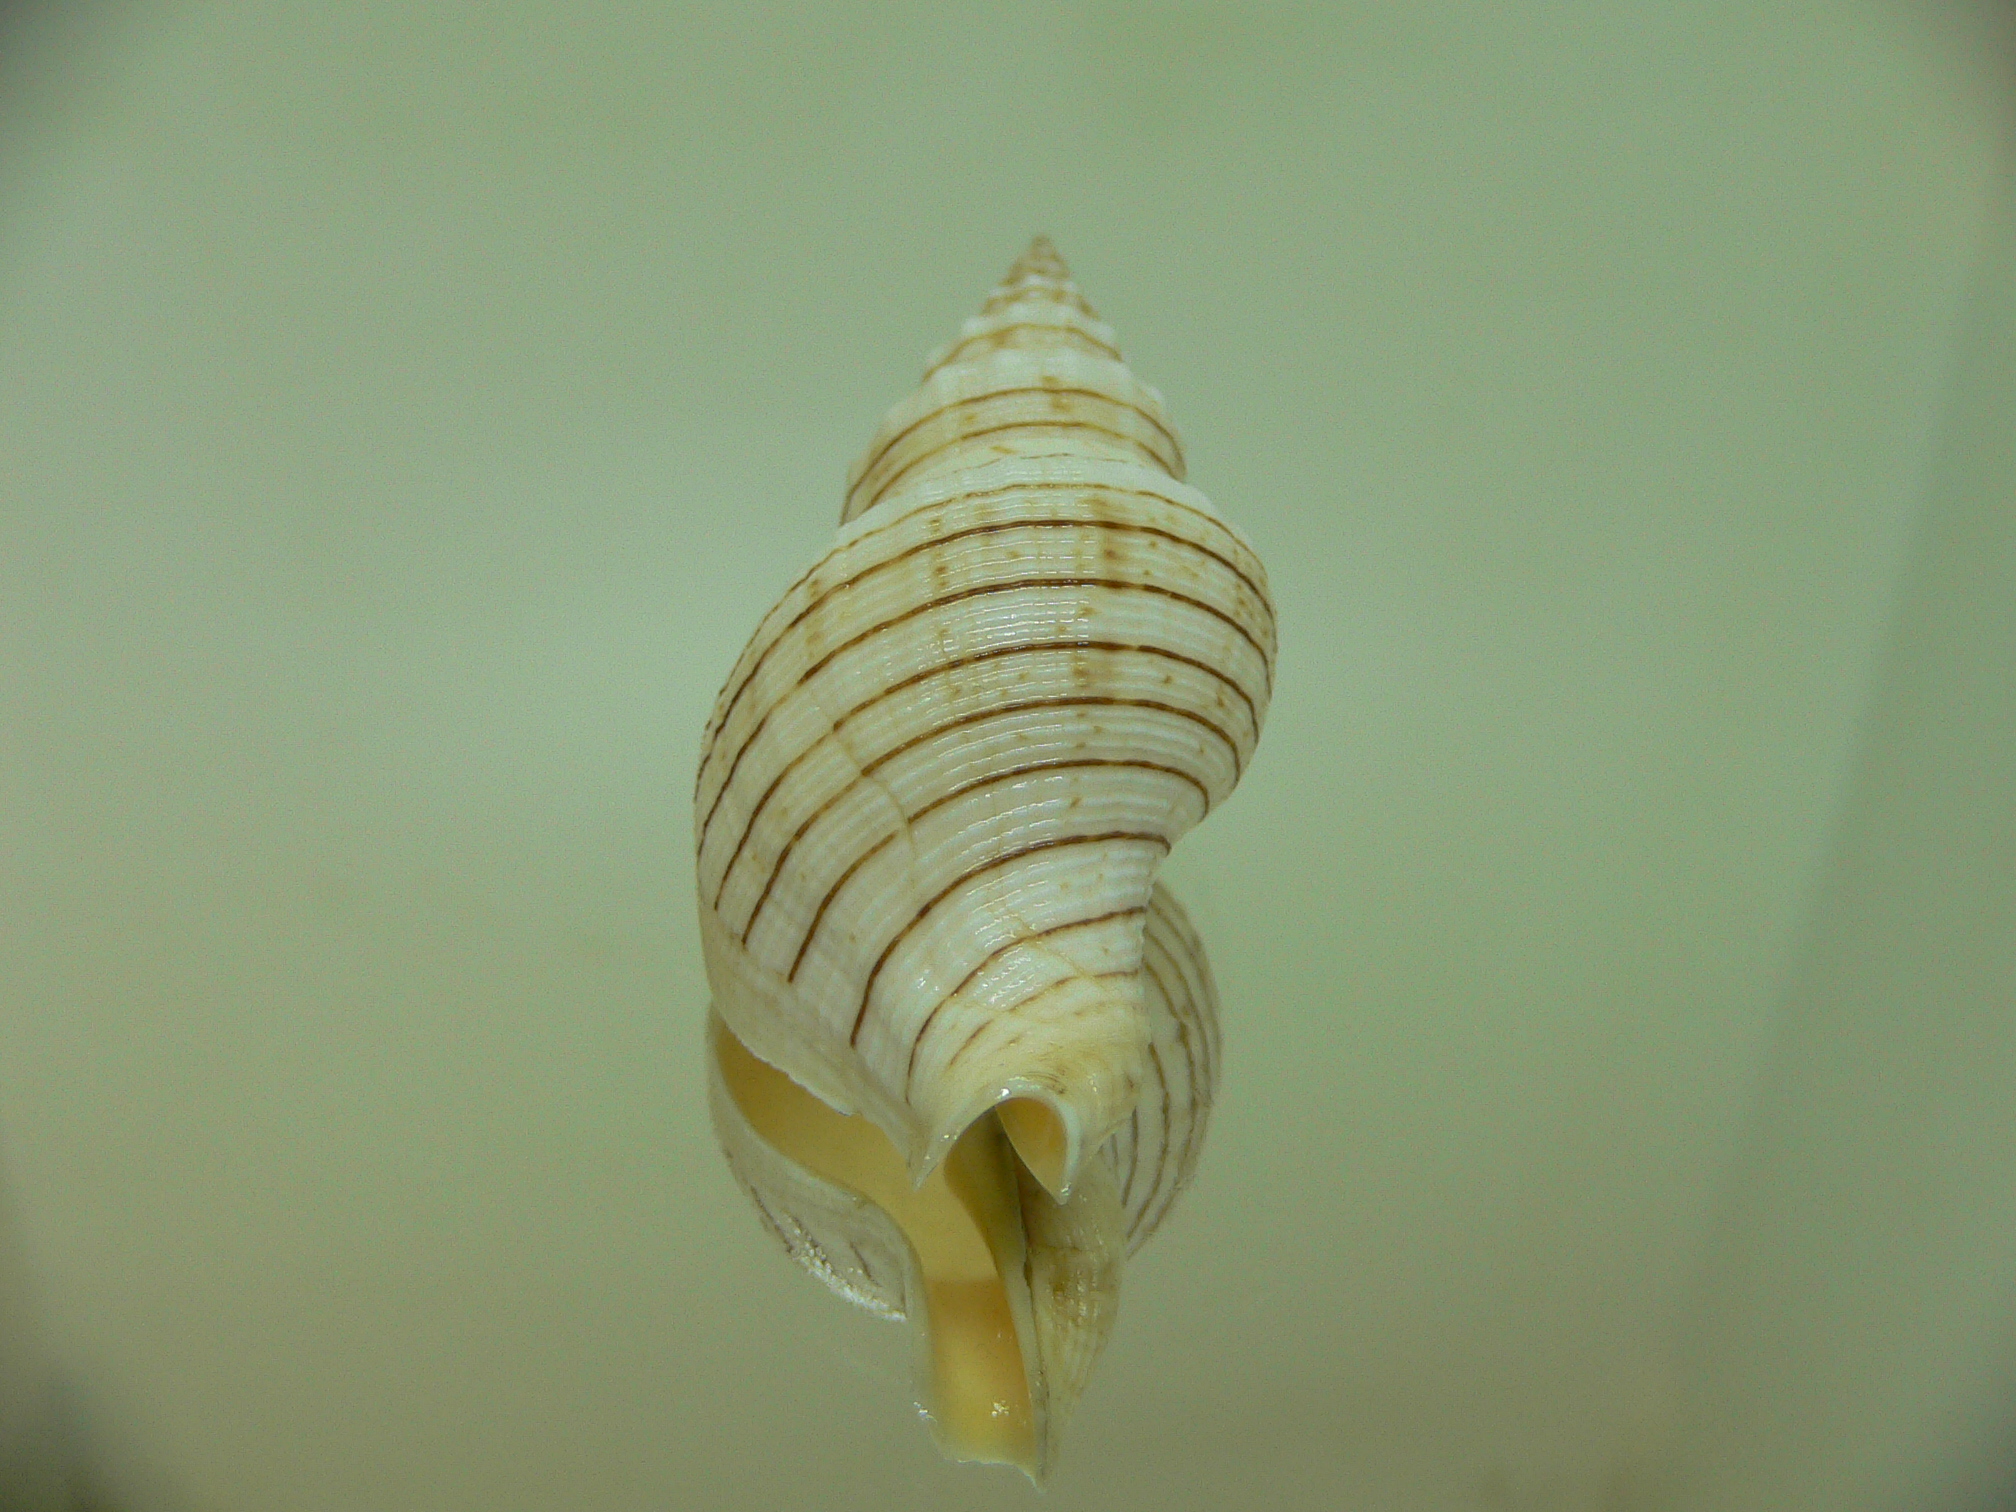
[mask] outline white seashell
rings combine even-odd
[[[1181,483],[1182,455],[1158,394],[1136,379],[1048,243],[1040,238],[884,424],[851,475],[838,540],[759,625],[719,696],[703,747],[695,806],[702,935],[715,1003],[713,1109],[730,1162],[788,1249],[842,1293],[881,1313],[928,1317],[931,1394],[947,1452],[1041,1469],[1110,1325],[1123,1250],[1150,1234],[1195,1166],[1218,1055],[1216,1016],[1200,945],[1154,873],[1174,841],[1230,792],[1255,749],[1271,685],[1275,622],[1258,558],[1201,494]]]

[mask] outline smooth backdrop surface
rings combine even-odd
[[[1282,668],[1263,747],[1238,795],[1169,865],[1209,944],[1225,1004],[1229,1069],[1199,1185],[1130,1274],[1118,1334],[1070,1434],[1048,1508],[1619,1509],[1656,1494],[1718,1202],[1735,1177],[1901,579],[1995,181],[2009,171],[2004,35],[1988,10],[1903,5],[648,7],[593,3],[354,8],[204,1],[25,10],[0,33],[0,1154],[44,1335],[114,1499],[137,1509],[1014,1508],[1034,1502],[1009,1473],[939,1466],[908,1402],[905,1341],[824,1294],[773,1251],[723,1170],[705,1122],[687,796],[701,723],[743,638],[832,531],[845,464],[1034,230],[1048,231],[1182,429],[1196,480],[1262,551],[1281,608]]]

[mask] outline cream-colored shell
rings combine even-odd
[[[1154,877],[1174,842],[1229,794],[1255,751],[1271,688],[1276,631],[1263,568],[1244,539],[1183,476],[1182,452],[1159,395],[1125,368],[1114,339],[1040,237],[954,342],[932,356],[921,388],[892,409],[851,474],[838,538],[765,617],[726,680],[706,732],[694,800],[702,936],[717,1014],[746,1047],[838,1110],[872,1119],[922,1181],[975,1119],[1012,1097],[1048,1106],[1064,1132],[1065,1160],[1048,1179],[1063,1221],[1083,1180],[1113,1188],[1135,1241],[1151,1232],[1193,1166],[1217,1059],[1217,1029],[1201,947]],[[788,1247],[847,1296],[886,1313],[906,1312],[900,1234],[877,1237],[846,1193],[778,1171],[717,1094],[716,1109],[736,1169]],[[1115,1242],[1095,1223],[1078,1237],[1103,1255]],[[820,1235],[830,1229],[861,1249],[855,1265]],[[1058,1362],[1080,1346],[1052,1340]]]
[[[980,1111],[1018,1092],[1052,1102],[1070,1130],[1077,1159],[1128,1115],[1145,1045],[1138,987],[1141,924],[1156,867],[1177,838],[1229,792],[1255,747],[1269,689],[1275,633],[1262,568],[1242,538],[1165,467],[1181,463],[1158,400],[1118,362],[1071,345],[1000,347],[969,331],[964,351],[893,412],[856,475],[840,538],[766,617],[725,685],[707,734],[695,801],[706,949],[721,1011],[749,1047],[843,1110],[866,1112],[922,1173]],[[995,297],[1000,336],[1081,330],[1083,298],[1023,269]]]

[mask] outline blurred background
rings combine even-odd
[[[1130,1273],[1120,1323],[1041,1503],[1057,1511],[1253,1507],[1503,1511],[2016,1506],[2016,257],[2009,13],[1966,3],[1699,4],[319,5],[137,0],[0,12],[0,1507],[200,1510],[1028,1507],[1012,1472],[940,1465],[910,1403],[908,1342],[801,1276],[734,1190],[707,1127],[687,794],[712,696],[758,617],[831,535],[846,464],[1034,231],[1048,231],[1184,432],[1193,477],[1262,552],[1281,608],[1282,664],[1266,740],[1239,793],[1168,865],[1213,954],[1229,1064],[1199,1184]]]

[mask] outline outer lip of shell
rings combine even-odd
[[[1067,1201],[1086,1153],[1082,1120],[1076,1107],[1050,1089],[1028,1079],[1015,1078],[1001,1084],[973,1115],[938,1133],[932,1141],[931,1164],[935,1164],[973,1122],[991,1109],[999,1119],[1022,1165],[1055,1201]]]
[[[1069,1003],[1068,1016],[1051,1025],[1033,1027],[1013,1014],[990,1017],[981,1009],[968,1072],[956,1055],[937,1078],[919,1082],[937,1095],[916,1107],[923,1137],[911,1151],[913,1175],[926,1176],[964,1131],[990,1111],[1000,1118],[1026,1169],[1055,1200],[1066,1201],[1086,1161],[1133,1110],[1147,1065],[1151,1034],[1139,971],[1139,919],[1125,977],[1075,973],[1056,983],[1063,991],[1051,1001]],[[1105,930],[1122,929],[1123,920],[1102,926]]]

